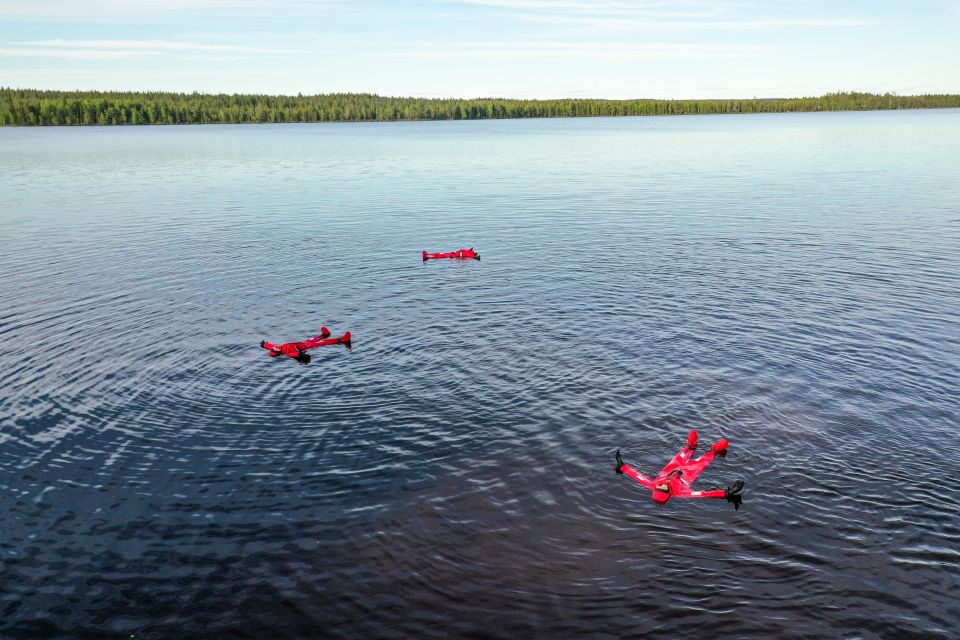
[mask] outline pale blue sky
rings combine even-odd
[[[265,93],[373,92],[385,95],[448,96],[663,98],[798,96],[850,90],[911,93],[940,92],[960,93],[960,0],[811,0],[786,3],[743,0],[157,0],[0,0],[0,86],[53,89],[145,90]]]

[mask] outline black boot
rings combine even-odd
[[[733,503],[737,511],[742,503],[742,498],[741,493],[745,484],[742,480],[738,480],[732,485],[725,489],[724,496],[727,501]]]
[[[622,468],[624,465],[619,448],[616,452],[616,463],[615,472],[622,475],[623,473]]]

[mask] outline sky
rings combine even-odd
[[[731,0],[0,0],[0,87],[72,90],[169,91],[220,93],[312,94],[336,92],[364,92],[395,96],[555,98],[730,98],[807,96],[840,91],[916,93],[960,93],[960,0],[798,0],[794,2]]]

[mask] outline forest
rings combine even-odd
[[[687,100],[635,99],[631,100],[582,99],[530,100],[493,98],[473,99],[441,99],[390,97],[368,94],[334,94],[285,96],[199,93],[54,91],[0,88],[0,125],[104,125],[339,122],[418,120],[464,120],[522,118],[719,114],[948,108],[960,108],[960,95],[944,94],[902,96],[894,94],[834,93],[818,97]]]

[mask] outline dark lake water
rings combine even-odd
[[[960,111],[952,111],[424,123],[0,130],[0,636],[14,638],[802,638],[960,638]],[[645,489],[613,471],[616,448],[640,471],[654,474],[682,445],[693,427],[705,445],[726,436],[732,445],[696,482],[704,488],[746,480],[743,509],[719,500],[674,500],[658,509]],[[290,342],[317,334],[321,325],[353,332],[354,348],[323,347],[308,366],[266,356],[258,341]],[[421,263],[420,252],[476,247],[483,261]]]

